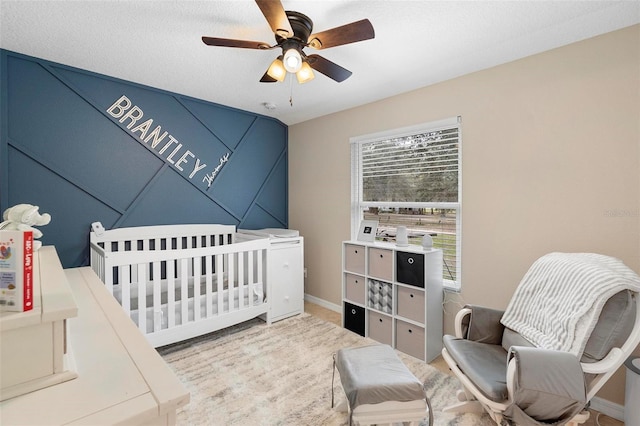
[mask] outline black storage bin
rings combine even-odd
[[[344,301],[344,324],[345,328],[358,334],[365,337],[365,308],[358,306],[352,304]]]
[[[396,254],[396,280],[401,283],[407,284],[418,287],[424,288],[425,284],[424,275],[424,255],[420,254],[397,251]]]

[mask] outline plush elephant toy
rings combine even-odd
[[[33,245],[33,251],[38,250],[43,244],[39,241],[35,241],[36,238],[41,238],[43,234],[40,230],[32,227],[35,226],[43,226],[49,224],[51,220],[51,216],[47,213],[41,214],[39,212],[39,206],[35,206],[28,204],[19,204],[5,210],[3,216],[4,221],[0,223],[0,230],[9,230],[32,231],[34,240]]]

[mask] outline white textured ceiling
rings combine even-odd
[[[318,73],[313,81],[300,85],[289,78],[282,83],[258,83],[267,67],[280,52],[205,46],[200,36],[255,40],[274,44],[273,34],[255,2],[250,0],[204,1],[26,1],[0,0],[0,44],[2,48],[217,103],[275,117],[289,125],[381,99],[632,25],[640,22],[640,1],[461,1],[282,0],[284,8],[304,13],[314,21],[314,33],[365,18],[370,20],[375,30],[375,39],[318,51],[306,47],[306,53],[316,53],[354,72],[348,80],[338,83]],[[264,102],[276,104],[275,110],[264,109]]]

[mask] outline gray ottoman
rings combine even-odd
[[[390,346],[381,344],[356,348],[347,348],[339,350],[334,356],[334,367],[338,370],[342,386],[347,398],[350,420],[350,424],[365,425],[405,422],[417,424],[427,417],[431,417],[425,392],[422,384],[408,369],[402,362]]]

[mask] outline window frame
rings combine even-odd
[[[421,208],[454,209],[456,213],[456,281],[444,279],[444,288],[459,292],[461,288],[462,254],[462,132],[462,121],[461,116],[446,119],[369,134],[357,136],[350,138],[351,156],[351,239],[356,241],[364,210],[371,207],[386,208]],[[458,128],[458,202],[366,202],[362,200],[363,193],[362,162],[362,152],[361,148],[363,144],[395,138],[400,138],[418,134],[453,128]]]

